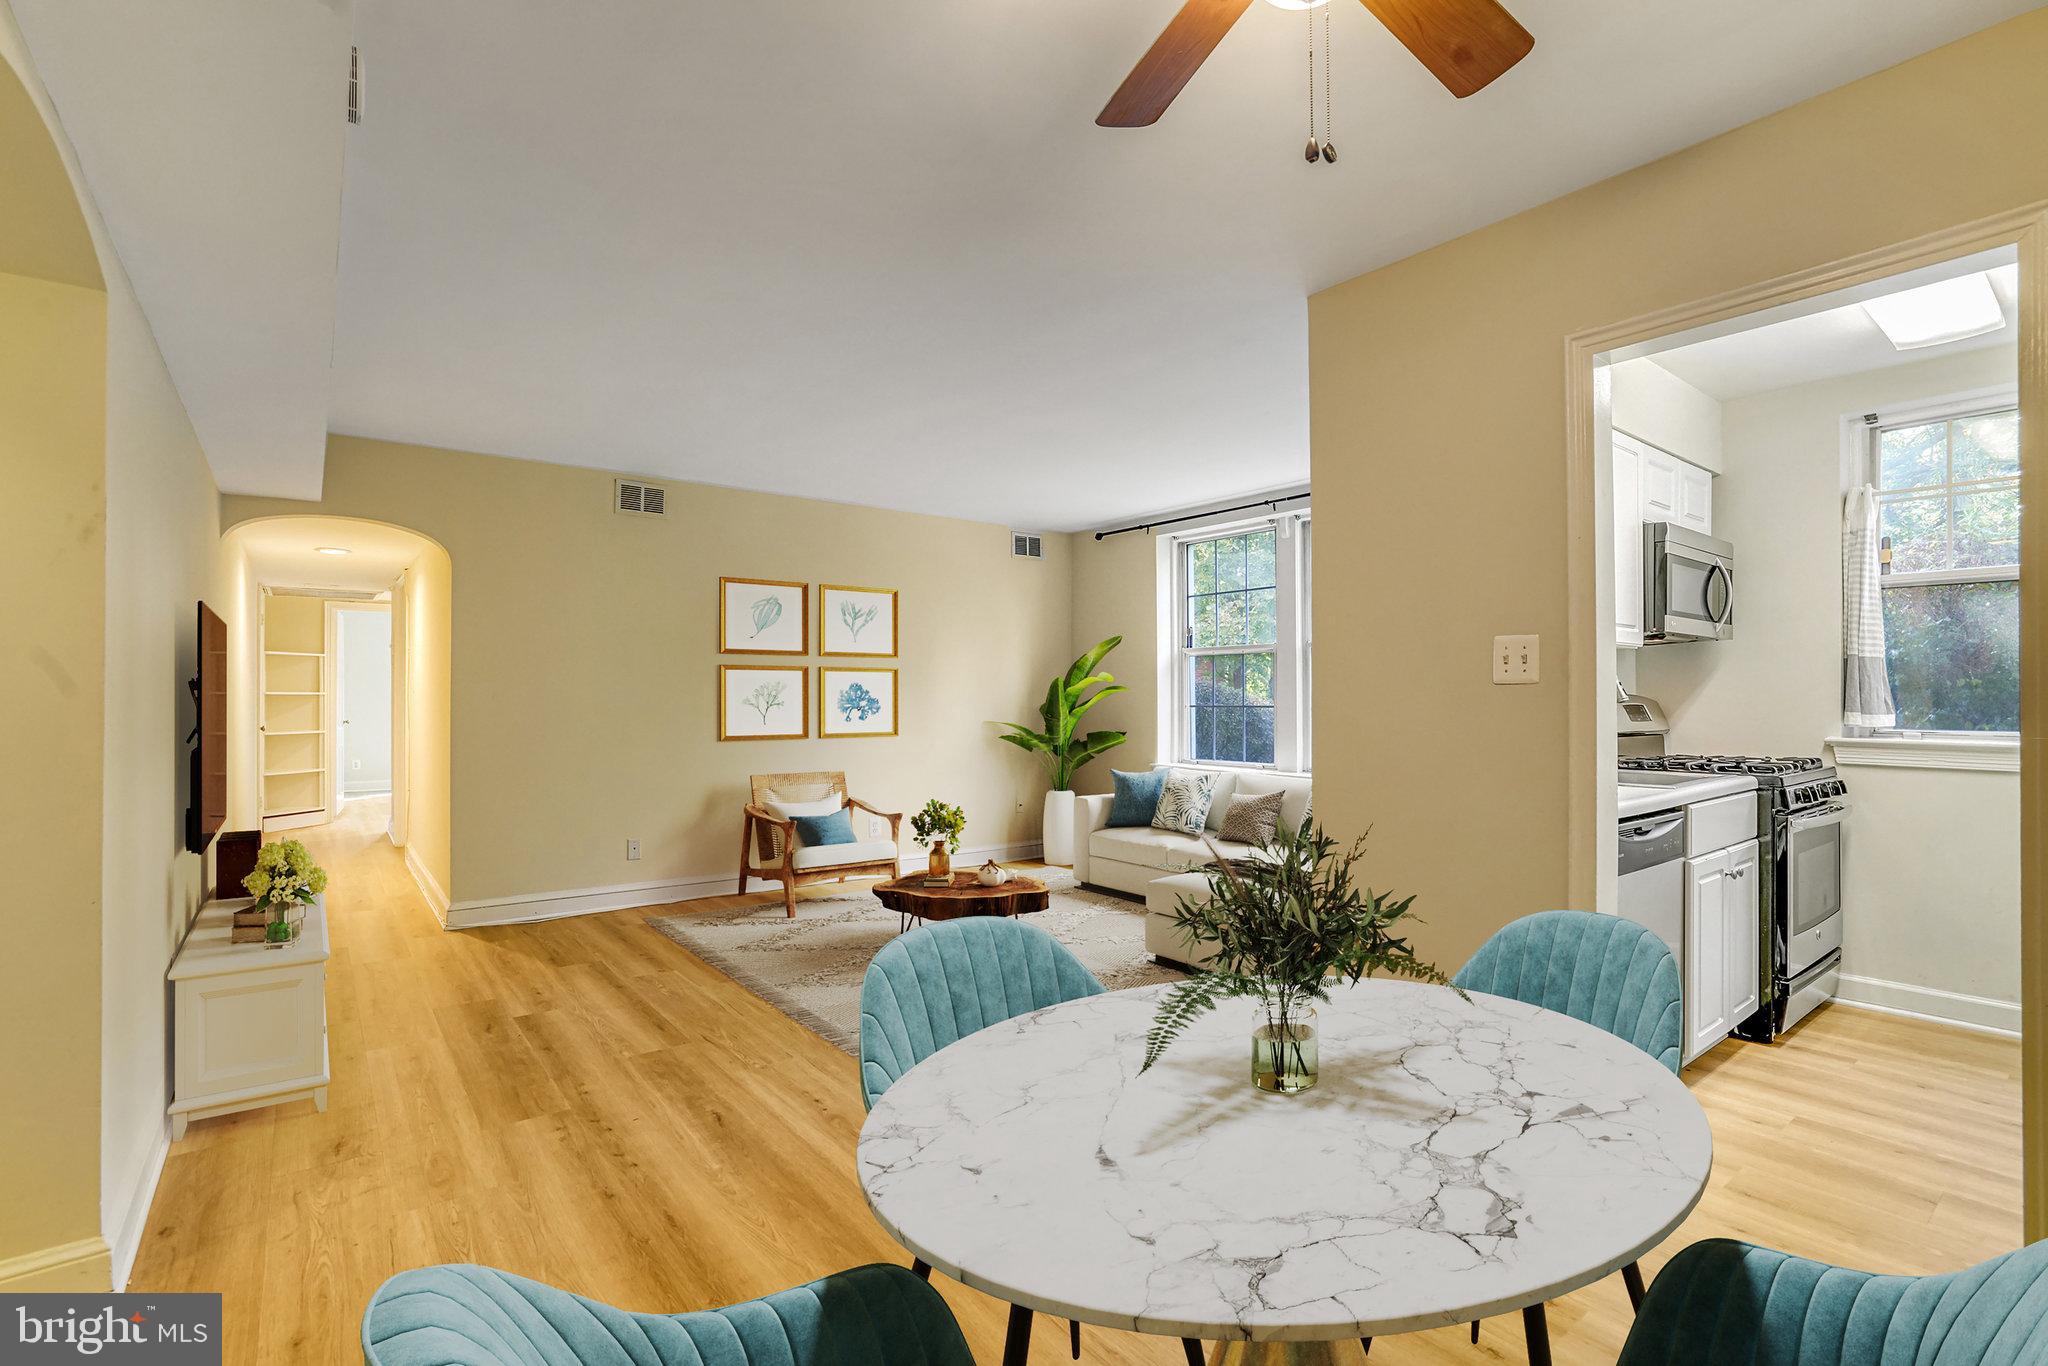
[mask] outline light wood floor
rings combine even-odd
[[[303,1103],[193,1124],[165,1167],[130,1289],[224,1291],[229,1363],[356,1362],[359,1315],[376,1285],[399,1269],[445,1261],[485,1262],[634,1309],[672,1311],[741,1300],[867,1261],[905,1259],[867,1212],[851,1170],[861,1112],[854,1062],[645,926],[645,910],[454,934],[439,929],[383,835],[384,804],[364,801],[304,838],[329,872],[331,1105],[324,1116]],[[2018,1044],[1835,1006],[1777,1047],[1725,1044],[1687,1073],[1713,1124],[1717,1156],[1710,1191],[1669,1250],[1706,1235],[1732,1235],[1847,1264],[1907,1273],[1951,1269],[2016,1245],[2020,1235]],[[1558,1363],[1612,1363],[1628,1326],[1627,1299],[1618,1277],[1553,1304],[1549,1315]],[[1490,1319],[1475,1350],[1457,1328],[1380,1341],[1373,1363],[1522,1361],[1518,1319]],[[1096,1366],[1178,1366],[1178,1343],[1087,1328],[1085,1361]],[[1003,1307],[940,1279],[980,1362],[1000,1360]],[[1064,1331],[1040,1320],[1033,1366],[1067,1361]]]

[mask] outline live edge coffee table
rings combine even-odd
[[[901,877],[875,885],[872,892],[883,905],[907,918],[935,921],[978,916],[1014,916],[1047,909],[1050,896],[1044,883],[1013,873],[1007,882],[995,887],[983,886],[972,872],[955,872],[949,886],[926,887],[922,873]]]

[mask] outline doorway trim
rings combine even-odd
[[[1612,715],[1613,622],[1603,610],[1602,523],[1611,516],[1597,459],[1597,439],[1604,415],[1594,363],[1604,353],[1995,248],[2016,244],[2019,257],[2018,340],[2022,507],[2036,510],[2021,523],[2021,698],[2048,699],[2048,203],[2038,203],[1793,274],[1572,335],[1565,339],[1569,691],[1568,732],[1568,886],[1573,905],[1599,905],[1602,814],[1613,827]],[[2048,716],[2046,707],[2022,707],[2020,843],[2022,1159],[2026,1239],[2048,1238]],[[1606,671],[1598,667],[1604,640]]]

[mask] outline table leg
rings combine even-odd
[[[1079,1360],[1081,1356],[1081,1334],[1078,1320],[1070,1320],[1070,1335],[1071,1355],[1074,1360]]]
[[[1012,1304],[1009,1312],[1002,1366],[1025,1366],[1028,1356],[1030,1336],[1033,1315],[1030,1309]]]
[[[920,1258],[913,1260],[912,1272],[922,1279],[929,1281],[931,1276],[931,1267]]]
[[[1363,1352],[1369,1356],[1373,1339],[1370,1337],[1362,1337],[1360,1340]]]
[[[1205,1366],[1202,1346],[1198,1340],[1191,1338],[1183,1338],[1182,1340],[1187,1366]]]
[[[1529,1366],[1553,1366],[1547,1332],[1547,1322],[1544,1303],[1539,1303],[1523,1308],[1523,1314]]]
[[[1631,1301],[1632,1309],[1639,1310],[1645,1296],[1645,1288],[1639,1264],[1632,1262],[1622,1269],[1623,1278]]]

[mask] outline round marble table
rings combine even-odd
[[[1701,1196],[1712,1161],[1706,1115],[1679,1079],[1627,1042],[1574,1019],[1511,1000],[1404,982],[1366,980],[1321,1007],[1320,1084],[1292,1098],[1258,1092],[1249,1080],[1251,1005],[1232,1001],[1196,1023],[1150,1072],[1140,1073],[1144,1036],[1163,986],[1109,993],[1057,1005],[980,1030],[917,1064],[879,1099],[861,1131],[856,1168],[879,1222],[921,1261],[1017,1307],[1012,1316],[1037,1311],[1112,1328],[1222,1342],[1280,1343],[1369,1338],[1526,1310],[1541,1328],[1541,1304],[1630,1265],[1679,1226]]]

